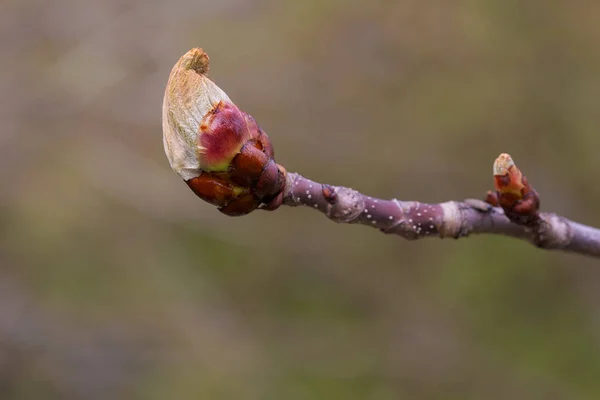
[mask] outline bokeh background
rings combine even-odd
[[[597,108],[600,95],[600,3],[592,0],[532,1],[446,1],[271,0],[167,1],[4,0],[0,5],[0,397],[8,399],[600,399],[600,262],[580,256],[541,251],[522,241],[493,236],[409,242],[364,227],[335,225],[311,209],[287,209],[229,219],[195,197],[170,169],[163,151],[160,112],[166,78],[174,62],[191,47],[203,47],[212,58],[211,78],[262,125],[274,143],[279,163],[321,182],[351,186],[373,195],[434,202],[482,196],[491,186],[491,164],[500,152],[510,152],[542,195],[542,208],[600,227],[600,115]]]

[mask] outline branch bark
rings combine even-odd
[[[517,224],[509,219],[502,208],[491,205],[481,200],[471,199],[433,204],[423,203],[416,201],[386,200],[368,196],[350,188],[319,183],[303,177],[299,174],[288,172],[284,191],[283,204],[289,206],[306,206],[322,212],[331,220],[338,223],[361,224],[376,228],[385,233],[398,235],[410,241],[429,237],[450,238],[459,238],[474,234],[498,234],[526,240],[543,249],[572,252],[600,258],[600,230],[573,221],[553,213],[538,213],[539,219],[535,227]]]

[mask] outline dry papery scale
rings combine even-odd
[[[376,228],[385,233],[399,235],[407,239],[418,239],[427,237],[458,238],[477,233],[500,234],[527,240],[540,248],[555,249],[600,257],[600,230],[573,221],[553,213],[539,212],[540,198],[508,154],[502,154],[493,162],[494,190],[488,192],[485,201],[476,199],[430,204],[415,201],[387,200],[367,196],[353,189],[319,183],[305,178],[299,174],[289,172],[274,160],[274,149],[267,135],[250,115],[238,108],[224,92],[206,76],[209,68],[209,57],[201,48],[193,48],[180,58],[171,71],[164,96],[162,116],[164,149],[172,168],[200,198],[216,206],[221,213],[231,216],[245,215],[256,209],[275,210],[281,205],[310,207],[323,213],[333,222],[361,224]]]

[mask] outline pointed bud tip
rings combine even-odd
[[[497,176],[501,175],[505,175],[509,173],[510,168],[515,165],[514,161],[510,155],[506,153],[502,153],[495,161],[493,167],[493,174]]]
[[[181,57],[178,63],[179,67],[186,70],[193,70],[199,74],[207,74],[209,70],[209,57],[202,48],[193,48]]]

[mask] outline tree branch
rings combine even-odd
[[[498,234],[526,240],[541,248],[567,251],[596,257],[600,257],[600,230],[577,223],[552,213],[539,213],[539,227],[534,228],[511,222],[501,207],[495,207],[481,200],[469,199],[462,201],[452,201],[436,204],[428,204],[415,201],[385,200],[368,196],[349,188],[318,183],[308,179],[296,173],[288,173],[283,198],[283,204],[289,206],[306,206],[322,212],[331,220],[338,223],[361,224],[376,228],[385,233],[398,235],[406,239],[413,240],[429,237],[452,238],[466,237],[471,234]]]
[[[200,198],[218,207],[219,211],[230,216],[246,215],[256,209],[274,210],[283,204],[290,206],[305,205],[319,210],[334,222],[363,224],[412,240],[426,237],[457,238],[477,233],[499,234],[527,240],[541,248],[568,251],[600,258],[600,230],[577,223],[552,213],[541,213],[539,196],[508,154],[501,154],[494,164],[494,191],[489,191],[485,201],[471,199],[434,204],[429,204],[412,201],[384,200],[370,197],[348,188],[318,183],[307,179],[296,173],[288,173],[274,158],[274,150],[269,138],[254,119],[235,105],[223,90],[207,78],[209,59],[203,49],[195,48],[183,55],[174,66],[169,77],[163,100],[163,143],[167,157],[172,168]]]

